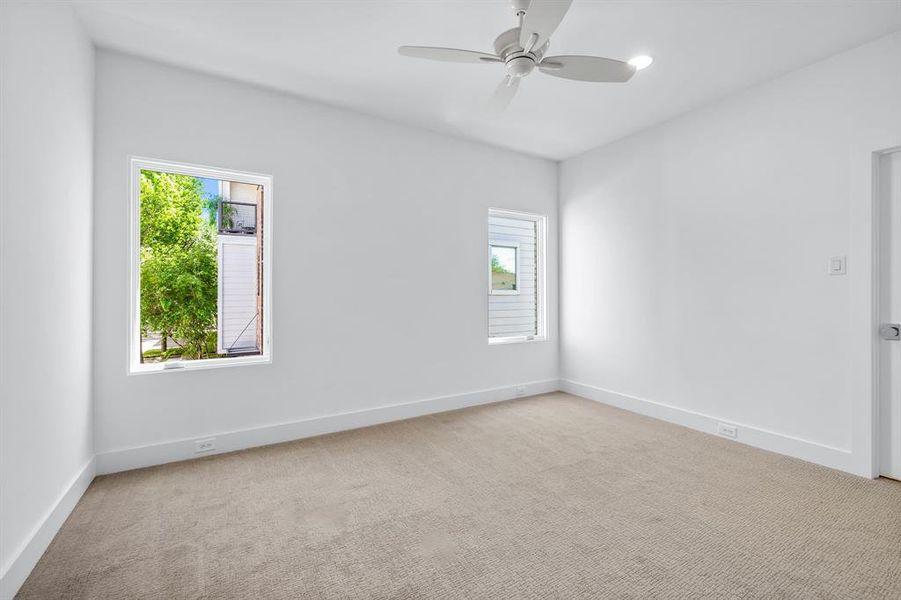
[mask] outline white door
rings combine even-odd
[[[880,328],[881,361],[880,404],[879,410],[880,470],[882,475],[901,480],[901,340],[893,339],[896,325],[901,324],[901,150],[880,157],[879,179],[882,222],[881,236],[882,244],[882,301],[881,312],[883,324]]]

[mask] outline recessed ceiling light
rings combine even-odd
[[[640,55],[642,56],[637,56],[629,60],[628,63],[633,66],[638,70],[641,70],[646,68],[652,64],[653,60],[652,56]]]

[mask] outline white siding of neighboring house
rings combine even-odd
[[[489,289],[489,337],[508,337],[537,335],[537,239],[536,222],[529,220],[489,216],[488,224],[489,244],[493,242],[518,244],[519,294],[491,295]]]
[[[257,327],[255,318],[257,307],[257,249],[255,236],[227,235],[219,235],[218,240],[219,285],[218,352],[223,353],[233,350],[255,348]]]

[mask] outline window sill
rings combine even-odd
[[[545,336],[519,336],[515,337],[502,337],[488,338],[488,344],[492,345],[513,344],[520,343],[543,342],[549,339]]]
[[[208,359],[185,361],[169,361],[162,363],[152,363],[134,364],[130,366],[128,375],[135,375],[186,372],[202,370],[268,364],[272,362],[270,356],[262,355],[241,357]]]

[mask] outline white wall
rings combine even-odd
[[[101,51],[97,61],[95,256],[94,305],[96,446],[101,464],[111,464],[104,453],[184,439],[517,384],[557,378],[557,326],[551,318],[550,341],[489,347],[487,340],[486,235],[489,206],[547,214],[550,219],[549,264],[556,265],[556,164],[450,138],[192,72]],[[273,364],[202,371],[127,376],[128,222],[127,157],[131,154],[273,175],[273,255]],[[556,272],[548,275],[550,315],[556,315]]]
[[[0,391],[0,532],[1,598],[11,597],[38,558],[92,474],[91,340],[92,146],[93,48],[83,35],[69,6],[51,3],[1,3],[0,8],[0,87],[3,96],[0,105],[0,233]]]
[[[871,475],[871,152],[901,144],[901,35],[897,33],[561,164],[561,374],[572,391],[711,431],[716,418],[740,424],[738,439],[865,475]],[[827,276],[828,258],[848,255],[848,275]]]

